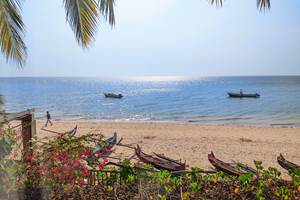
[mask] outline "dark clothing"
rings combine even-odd
[[[53,125],[51,121],[50,122],[51,117],[49,112],[47,112],[46,116],[47,118],[47,120],[45,126],[46,128],[49,122],[51,126]]]

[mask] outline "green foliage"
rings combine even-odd
[[[268,187],[268,186],[264,180],[258,180],[258,184],[256,192],[256,198],[259,200],[265,200],[264,193]]]
[[[269,172],[270,177],[275,178],[279,178],[281,176],[281,172],[277,169],[273,167],[269,167],[268,170],[268,174]]]
[[[17,61],[21,66],[25,62],[26,56],[26,47],[23,41],[24,34],[25,30],[25,26],[22,19],[20,12],[21,8],[20,7],[20,0],[1,0],[0,3],[0,45],[2,53],[6,56],[7,60],[10,59]]]
[[[0,94],[0,113],[3,111],[1,109],[4,104],[4,99],[3,95]]]
[[[171,183],[176,187],[180,187],[182,184],[182,177],[172,177],[171,179]]]
[[[122,165],[125,167],[121,168],[120,173],[120,178],[122,178],[126,183],[133,184],[137,179],[137,177],[134,170],[131,165],[129,160],[124,160],[122,163]]]
[[[297,170],[289,171],[289,174],[292,179],[292,186],[297,187],[299,187],[300,185],[300,169],[295,169]]]
[[[251,183],[252,183],[253,178],[253,174],[251,173],[246,173],[238,177],[238,179],[242,186],[246,188],[249,188]]]
[[[258,171],[259,170],[263,170],[262,162],[260,161],[256,161],[255,159],[254,163]]]
[[[158,196],[159,200],[167,200],[167,196],[166,195],[158,194]]]
[[[279,197],[280,199],[284,200],[288,200],[290,199],[292,195],[292,191],[287,188],[289,187],[285,186],[281,186],[283,187],[279,187],[275,192],[275,195]]]
[[[168,183],[171,179],[171,173],[169,171],[165,170],[161,170],[161,171],[156,172],[154,176],[156,176],[161,183]]]
[[[201,188],[201,184],[200,184],[196,182],[192,182],[191,184],[190,182],[189,188],[192,192],[196,192],[200,190]]]
[[[0,192],[8,192],[17,185],[17,180],[19,175],[20,167],[16,162],[12,160],[7,158],[11,153],[13,147],[16,143],[15,137],[16,133],[13,129],[9,127],[5,128],[0,128]]]
[[[9,155],[12,149],[14,142],[12,134],[12,129],[8,128],[3,130],[2,131],[0,138],[0,159],[2,160],[8,155]]]

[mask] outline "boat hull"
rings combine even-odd
[[[236,98],[257,98],[261,96],[257,93],[253,94],[245,94],[235,93],[229,92],[227,93],[229,97]]]
[[[298,169],[300,169],[300,166],[285,159],[281,153],[280,156],[277,157],[278,164],[283,168],[289,171],[289,170],[293,170],[291,171]]]
[[[120,99],[124,96],[121,94],[107,93],[104,93],[104,96],[107,98],[115,98]]]
[[[164,161],[164,159],[160,159],[147,154],[141,151],[140,147],[137,144],[137,146],[135,149],[135,153],[139,159],[141,161],[152,165],[156,168],[162,170],[166,170],[175,172],[176,171],[184,171],[186,168],[185,162],[181,164],[170,161]]]
[[[208,153],[208,159],[213,166],[219,171],[222,171],[229,175],[238,176],[244,175],[242,174],[244,173],[237,170],[233,167],[226,163],[218,159],[214,156],[213,152],[212,151],[209,155]]]

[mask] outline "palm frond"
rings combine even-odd
[[[66,12],[66,19],[70,25],[73,31],[74,32],[78,43],[84,47],[87,47],[94,38],[96,32],[98,20],[98,6],[96,0],[63,0]]]
[[[109,24],[113,26],[115,25],[114,7],[115,1],[115,0],[97,0],[99,1],[100,9],[100,13],[104,16],[107,21],[108,19]]]
[[[4,98],[3,95],[0,94],[0,110],[4,103]],[[0,111],[1,111],[1,110]]]
[[[24,63],[27,56],[25,43],[23,42],[24,32],[25,27],[20,14],[20,0],[0,0],[0,44],[2,53],[6,56],[7,60],[11,59],[18,62],[21,67]]]
[[[217,7],[222,7],[223,5],[223,0],[208,0],[211,5],[215,5]]]
[[[271,5],[271,0],[257,0],[257,8],[260,10],[264,10],[267,9],[265,8],[270,9]]]

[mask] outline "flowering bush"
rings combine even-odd
[[[47,142],[38,141],[38,140],[33,141],[33,148],[31,152],[26,152],[25,159],[27,161],[24,169],[26,177],[24,184],[26,185],[37,186],[41,184],[45,185],[46,184],[51,186],[58,185],[66,186],[66,188],[72,188],[75,186],[81,186],[87,183],[91,170],[98,170],[104,168],[108,162],[107,158],[102,156],[102,152],[105,151],[105,146],[101,149],[95,151],[98,144],[103,143],[103,136],[99,134],[89,134],[79,137],[72,137],[66,134],[50,140]]]

